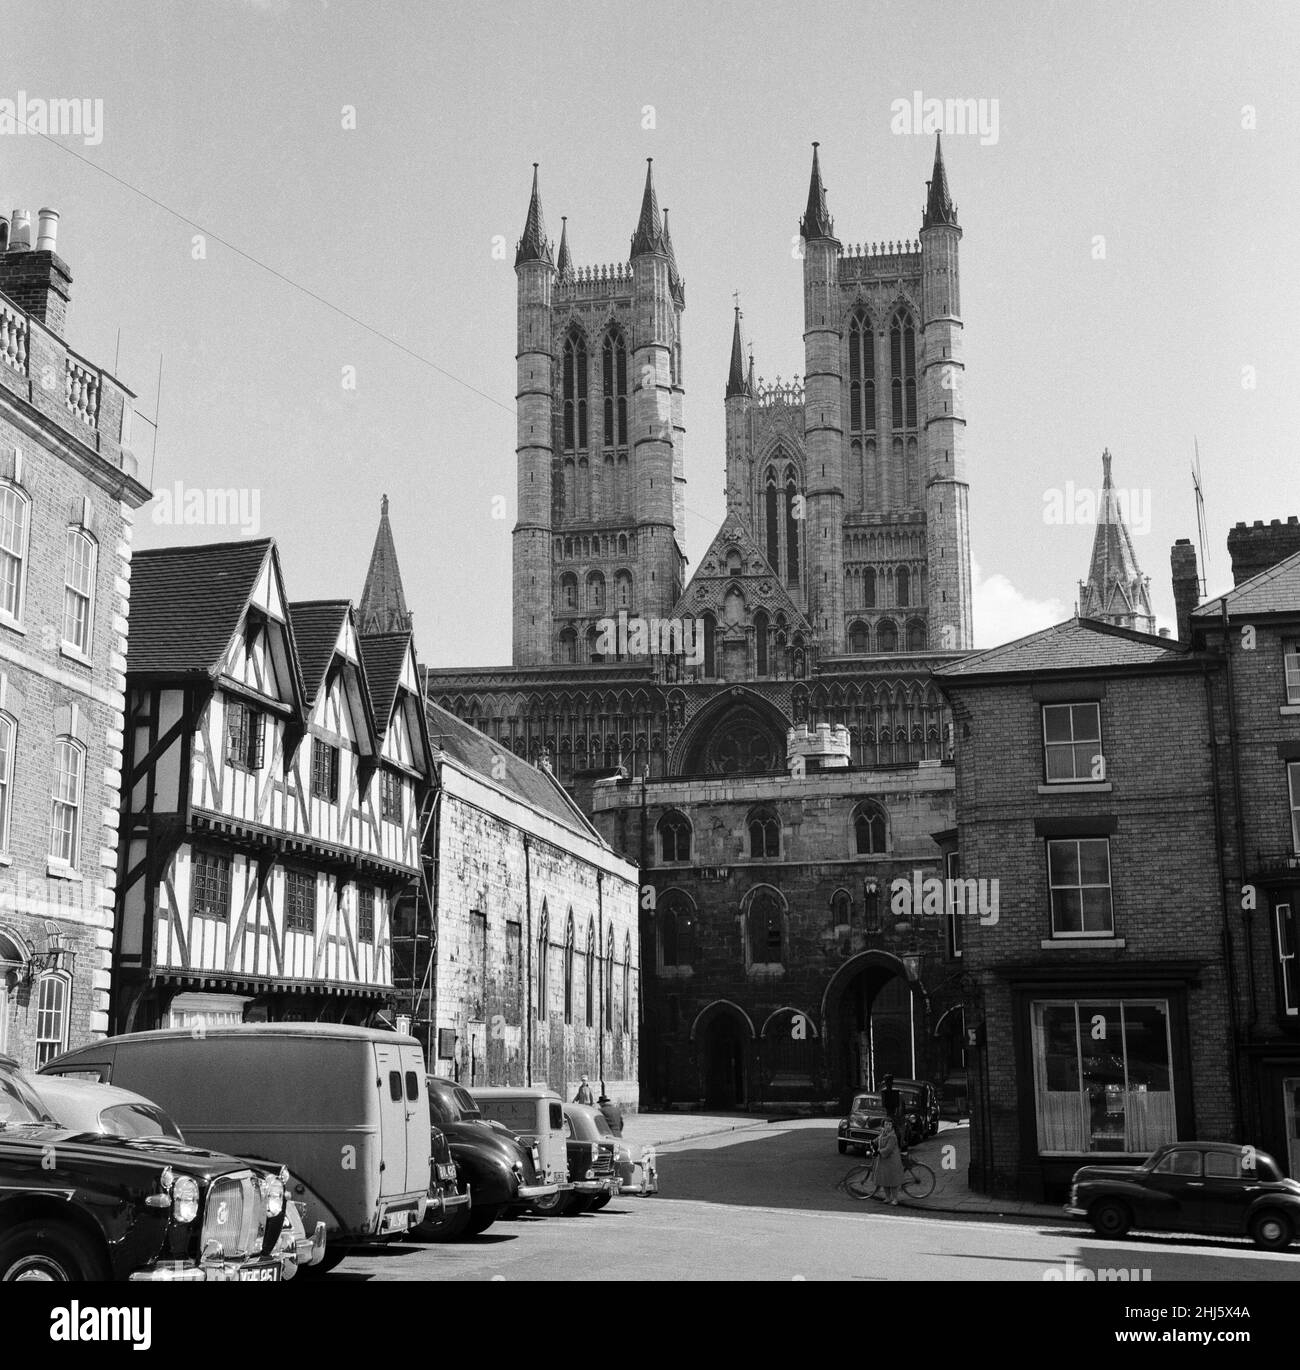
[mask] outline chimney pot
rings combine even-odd
[[[30,250],[31,245],[31,235],[30,212],[25,210],[14,210],[11,219],[8,251],[13,252]]]
[[[38,233],[36,247],[38,251],[56,252],[59,217],[58,211],[49,208],[41,208],[38,215]]]

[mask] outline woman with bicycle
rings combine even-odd
[[[885,1119],[877,1141],[876,1178],[880,1188],[883,1192],[885,1202],[894,1206],[899,1206],[898,1190],[903,1183],[904,1171],[899,1140],[892,1121]]]

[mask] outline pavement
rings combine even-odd
[[[926,1200],[904,1198],[910,1209],[980,1217],[1018,1217],[1043,1221],[1070,1222],[1060,1206],[1015,1199],[992,1197],[972,1191],[969,1186],[970,1124],[942,1121],[937,1136],[912,1148],[912,1154],[935,1170],[935,1189]],[[771,1133],[789,1130],[824,1130],[832,1141],[836,1124],[824,1119],[770,1119],[745,1113],[637,1113],[625,1117],[623,1136],[631,1143],[669,1152],[690,1143],[731,1133]],[[853,1158],[845,1157],[846,1171]]]

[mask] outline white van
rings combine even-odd
[[[44,1066],[41,1074],[95,1079],[140,1093],[166,1109],[192,1144],[243,1157],[261,1158],[288,1166],[292,1176],[291,1196],[306,1207],[306,1231],[325,1221],[328,1245],[320,1271],[338,1264],[349,1247],[404,1235],[423,1220],[430,1181],[430,1129],[423,1054],[417,1039],[385,1031],[324,1023],[275,1023],[150,1031],[109,1038],[68,1052]]]
[[[473,1086],[469,1091],[485,1118],[502,1124],[530,1144],[537,1143],[541,1162],[539,1180],[548,1185],[556,1185],[561,1195],[574,1187],[569,1180],[563,1102],[558,1093],[547,1087],[504,1086],[490,1087]]]

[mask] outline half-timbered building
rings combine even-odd
[[[363,638],[350,602],[288,603],[275,543],[265,540],[142,552],[134,575],[138,611],[128,652],[125,804],[115,953],[114,1024],[117,1031],[204,1022],[310,1019],[362,1022],[392,1001],[391,909],[419,875],[419,815],[432,773],[409,632]]]

